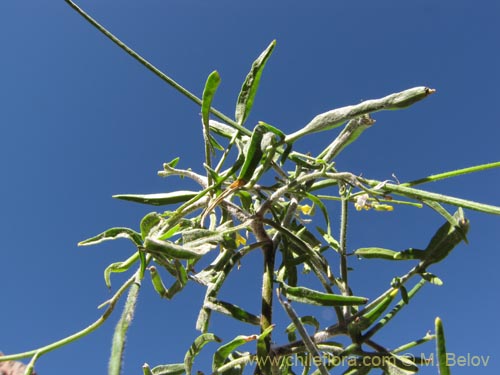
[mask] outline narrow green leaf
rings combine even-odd
[[[231,317],[237,320],[254,325],[260,325],[260,319],[259,317],[244,310],[238,306],[224,301],[220,301],[212,298],[205,302],[204,307]]]
[[[120,238],[124,238],[129,239],[137,246],[142,246],[142,239],[140,234],[133,230],[128,228],[119,227],[115,227],[107,230],[104,232],[98,235],[80,242],[79,241],[78,246],[87,246],[97,244],[109,240],[114,240]]]
[[[268,131],[261,125],[256,125],[253,131],[248,149],[245,156],[245,160],[237,180],[244,183],[249,182],[253,175],[255,171],[261,162],[263,158],[262,142],[264,134]]]
[[[153,375],[181,375],[185,373],[185,370],[184,363],[175,363],[177,364],[172,364],[160,365],[153,368],[152,371]]]
[[[238,125],[242,126],[246,120],[253,106],[254,99],[257,91],[263,70],[276,44],[274,39],[270,44],[253,63],[251,69],[246,78],[243,84],[238,97],[235,113],[235,119]]]
[[[406,304],[405,302],[401,300],[382,318],[371,328],[362,336],[366,340],[373,336],[377,332],[389,323]],[[408,297],[408,301],[410,301],[422,287],[422,286],[426,284],[426,280],[421,280],[407,293]]]
[[[365,304],[368,300],[367,298],[355,296],[346,296],[320,292],[304,287],[291,287],[282,282],[281,284],[283,294],[289,299],[293,301],[309,304],[323,306],[345,306]]]
[[[181,158],[177,157],[175,158],[169,162],[165,164],[171,168],[175,168],[177,165],[180,159]]]
[[[316,228],[321,235],[322,235],[323,239],[327,242],[329,246],[337,252],[339,252],[340,248],[340,245],[338,241],[332,236],[326,232],[321,228],[320,227],[316,227]]]
[[[444,334],[444,330],[442,320],[438,317],[436,317],[435,321],[436,341],[436,345],[437,355],[439,363],[439,375],[450,375],[451,373],[448,364],[446,348],[446,343]]]
[[[202,118],[203,124],[208,130],[209,126],[209,118],[210,110],[213,98],[221,80],[219,75],[217,71],[213,71],[208,77],[205,86],[202,96]]]
[[[165,240],[175,235],[183,226],[183,224],[181,223],[179,223],[169,229],[163,234],[159,237],[157,238],[160,240]],[[162,232],[164,229],[166,228],[162,228]]]
[[[179,203],[185,202],[194,197],[198,194],[198,192],[190,191],[177,191],[169,193],[145,194],[139,195],[134,194],[114,195],[113,198],[151,205],[160,206]]]
[[[108,288],[111,288],[111,284],[110,277],[111,273],[119,273],[127,271],[139,258],[139,252],[136,252],[130,257],[126,260],[121,262],[112,263],[105,269],[104,274],[105,283]]]
[[[194,249],[181,246],[173,243],[169,241],[164,241],[151,238],[147,237],[145,240],[144,244],[146,252],[150,253],[154,256],[156,253],[175,259],[197,259],[204,255],[204,254],[208,252],[206,249]]]
[[[182,240],[184,245],[191,246],[192,243],[198,244],[202,244],[205,242],[223,241],[223,237],[221,233],[217,231],[200,228],[195,228],[193,229],[189,229],[182,231]]]
[[[259,125],[264,127],[268,132],[272,133],[278,137],[280,142],[284,140],[285,136],[286,136],[285,133],[276,127],[265,122],[261,121],[259,121],[258,124]]]
[[[391,250],[382,248],[374,247],[370,247],[368,248],[360,248],[355,250],[353,254],[359,257],[364,258],[370,259],[374,258],[376,259],[397,260],[395,256],[398,252]]]
[[[433,182],[440,180],[458,176],[487,170],[492,168],[496,168],[500,167],[500,161],[495,161],[497,162],[488,163],[460,169],[445,172],[429,176],[408,182],[400,184],[400,186],[408,187],[413,186],[424,183]]]
[[[187,375],[191,375],[192,366],[196,356],[198,355],[203,347],[210,342],[221,342],[221,339],[211,333],[204,333],[197,337],[186,354],[184,360],[184,365],[185,371]]]
[[[422,99],[435,92],[435,90],[425,87],[416,87],[396,93],[395,93],[379,99],[368,100],[358,104],[335,109],[318,115],[314,118],[305,126],[301,129],[287,136],[285,140],[286,143],[292,143],[303,136],[308,134],[332,129],[341,125],[345,122],[359,116],[366,114],[383,110],[392,110],[404,108]]]
[[[353,321],[353,322],[349,324],[353,326],[348,329],[354,329],[358,331],[362,331],[366,329],[374,323],[388,307],[394,299],[398,292],[398,289],[393,289],[390,293],[377,304],[374,306],[370,306],[366,308],[360,312],[360,316]]]
[[[231,353],[239,347],[249,342],[257,339],[259,337],[256,335],[247,336],[243,335],[240,335],[235,338],[226,344],[219,347],[215,352],[213,357],[212,368],[213,373],[221,366],[222,366]]]
[[[225,151],[225,147],[220,144],[210,133],[209,135],[209,139],[210,145],[212,149],[216,149],[220,151]]]
[[[162,221],[162,217],[157,213],[156,212],[152,212],[144,216],[140,224],[141,236],[143,240],[146,239],[147,236],[151,234],[152,236],[152,230]]]
[[[486,213],[500,215],[500,207],[454,197],[452,196],[445,195],[408,187],[401,185],[389,183],[382,183],[381,181],[373,180],[365,180],[366,183],[373,187],[382,185],[379,191],[386,193],[392,193],[414,199],[439,202]]]

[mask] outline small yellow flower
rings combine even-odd
[[[363,194],[356,197],[355,207],[357,211],[361,211],[362,209],[369,210],[371,206],[370,205],[368,202],[369,198],[369,195],[367,194]]]
[[[304,215],[312,215],[313,211],[313,207],[309,205],[299,205],[298,208]]]
[[[235,241],[237,246],[244,245],[246,244],[246,238],[241,235],[237,232],[236,235]]]

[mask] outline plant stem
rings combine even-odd
[[[283,301],[278,294],[278,299],[281,304],[292,321],[296,328],[302,338],[304,345],[309,353],[314,359],[318,359],[317,365],[319,372],[323,375],[330,375],[324,364],[321,360],[321,355],[317,347],[311,338],[308,334],[304,326],[301,322],[296,313],[288,301]]]
[[[3,361],[16,360],[33,356],[38,353],[39,356],[59,348],[77,340],[89,334],[101,326],[109,317],[113,311],[120,297],[125,291],[135,280],[139,272],[138,270],[133,276],[124,283],[111,299],[107,302],[109,306],[99,319],[84,329],[65,338],[50,344],[46,346],[29,351],[12,355],[0,356],[0,362]]]
[[[500,215],[500,207],[463,199],[422,190],[390,183],[382,183],[381,181],[373,180],[364,180],[362,181],[373,187],[382,184],[380,190],[419,200],[429,200],[452,205],[482,212],[493,214]]]
[[[347,249],[347,233],[348,211],[348,199],[346,195],[347,193],[345,185],[341,183],[341,190],[343,190],[341,194],[341,213],[339,243],[340,265],[340,274],[342,282],[342,295],[349,295],[348,277],[346,249]],[[344,310],[344,315],[347,319],[349,317],[350,307],[345,305]]]
[[[115,331],[113,336],[111,353],[108,371],[108,375],[120,375],[121,370],[126,339],[126,334],[131,323],[132,322],[141,282],[139,273],[137,273],[134,282],[129,289],[129,291],[125,305],[120,319],[116,326]]]
[[[400,184],[399,186],[408,187],[414,186],[420,184],[437,181],[443,179],[454,177],[465,174],[482,171],[489,169],[496,168],[500,167],[500,161],[494,162],[460,169],[446,172],[438,174],[428,176],[423,178]]]
[[[268,235],[264,228],[262,219],[257,217],[253,221],[251,225],[252,229],[257,241],[262,242],[262,249],[264,261],[264,268],[262,285],[261,308],[261,333],[268,329],[272,324],[273,289],[275,258],[275,248],[272,240]],[[270,356],[271,352],[271,333],[265,337],[266,354]]]
[[[79,7],[72,0],[65,0],[67,4],[83,17],[92,25],[137,61],[164,81],[189,99],[200,106],[202,105],[202,100],[179,84],[174,80],[165,74],[128,46],[113,34],[110,32]],[[247,129],[239,125],[234,121],[219,111],[214,108],[210,108],[210,112],[234,128],[247,135],[251,135],[251,132]]]

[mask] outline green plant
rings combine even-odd
[[[105,270],[105,282],[110,286],[112,274],[137,268],[130,279],[121,286],[113,298],[103,304],[107,309],[101,318],[85,330],[51,345],[18,356],[33,356],[32,365],[40,355],[88,334],[108,318],[122,294],[128,290],[127,302],[114,336],[110,369],[111,374],[119,374],[126,333],[132,317],[141,283],[148,271],[155,289],[161,297],[172,298],[190,281],[206,285],[207,291],[197,324],[202,334],[195,339],[183,362],[149,368],[145,366],[144,373],[190,373],[195,357],[206,343],[220,340],[209,331],[211,313],[215,311],[260,328],[254,336],[238,335],[218,347],[213,356],[212,372],[239,372],[253,361],[262,373],[291,371],[288,359],[293,356],[333,359],[327,363],[318,362],[316,366],[321,373],[328,373],[336,359],[353,358],[347,373],[367,373],[374,367],[382,367],[388,373],[415,372],[417,364],[400,355],[402,347],[387,351],[371,338],[397,314],[426,282],[440,284],[440,279],[426,271],[428,267],[441,260],[466,237],[469,224],[461,207],[497,214],[500,208],[413,188],[415,185],[499,166],[495,163],[450,172],[400,184],[363,178],[337,169],[334,163],[336,156],[373,124],[370,113],[382,110],[402,109],[432,94],[432,89],[419,87],[318,115],[301,130],[287,135],[274,126],[261,122],[251,130],[243,126],[250,112],[263,69],[274,48],[274,41],[255,61],[238,97],[234,120],[213,109],[210,105],[220,80],[216,71],[208,77],[202,99],[197,98],[136,54],[83,13],[99,29],[161,78],[201,106],[203,135],[205,140],[205,175],[196,174],[192,170],[178,168],[178,157],[167,163],[159,174],[164,177],[179,176],[191,179],[201,185],[198,191],[179,191],[149,195],[120,195],[115,198],[153,205],[174,207],[170,211],[150,213],[141,220],[138,231],[127,228],[113,228],[80,243],[85,246],[117,238],[128,238],[138,249],[128,260],[112,264]],[[425,250],[409,249],[402,251],[367,247],[349,253],[346,246],[348,207],[353,204],[358,209],[391,210],[395,204],[427,205],[443,216],[445,222],[431,239]],[[261,317],[220,299],[218,292],[235,265],[255,249],[261,249],[264,260]],[[367,298],[351,295],[349,260],[356,257],[420,261],[405,274],[395,278],[384,294],[368,304]],[[329,147],[312,156],[293,149],[295,141],[312,133],[334,129],[348,122]],[[289,301],[333,307],[339,323],[321,331],[314,316],[298,317]],[[290,343],[271,347],[271,332],[275,329],[272,311],[275,289],[278,288],[278,299],[293,323],[288,328]],[[339,201],[342,213],[338,240],[334,238],[331,219],[323,201],[332,199]],[[310,202],[323,214],[325,225],[316,232],[305,220],[311,208],[303,202]],[[315,275],[324,290],[319,291],[303,286],[299,273],[301,268]],[[324,255],[335,251],[341,272],[337,276]],[[255,349],[248,353],[239,352],[238,347],[251,341],[256,341]],[[332,342],[331,338],[342,334],[350,339],[349,346]],[[405,346],[404,350],[435,338],[429,335]],[[440,203],[458,206],[459,210],[451,216]],[[408,292],[407,285],[414,275],[422,278]],[[362,365],[365,358],[384,363],[380,366]],[[303,325],[316,327],[316,334],[309,336]],[[212,262],[197,272],[195,267],[208,259]],[[162,273],[168,274],[172,286],[166,287]],[[402,296],[389,313],[385,313],[394,302],[399,292]],[[276,265],[276,254],[281,255],[282,264]],[[209,119],[211,113],[225,123]],[[391,196],[400,196],[403,200],[395,200]],[[236,157],[232,158],[231,150],[235,150]]]

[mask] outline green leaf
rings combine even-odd
[[[247,336],[243,335],[240,335],[235,338],[226,344],[219,347],[214,354],[213,358],[212,369],[213,373],[221,366],[222,366],[231,353],[239,347],[249,342],[257,339],[259,337],[256,335]]]
[[[105,283],[108,288],[111,288],[111,282],[110,277],[111,273],[119,273],[127,271],[139,258],[139,252],[136,252],[135,254],[130,257],[126,260],[121,262],[112,263],[105,269],[104,274]]]
[[[251,136],[250,143],[245,156],[245,160],[237,180],[244,183],[249,182],[253,175],[255,171],[261,162],[263,158],[263,152],[261,142],[262,144],[263,137],[267,132],[264,126],[260,125],[256,125]]]
[[[185,202],[194,197],[198,194],[198,192],[190,191],[177,191],[169,193],[145,194],[134,194],[114,195],[113,198],[145,204],[151,205],[160,206],[179,203]]]
[[[97,244],[109,240],[114,240],[120,238],[124,238],[129,239],[137,246],[142,246],[142,239],[140,234],[133,230],[128,228],[120,227],[116,227],[107,230],[98,235],[80,242],[79,241],[78,246],[87,246]]]
[[[462,208],[459,208],[454,215],[457,225],[453,225],[448,221],[440,227],[430,241],[426,248],[426,252],[425,263],[430,264],[437,263],[446,258],[449,254],[459,243],[465,239],[469,228],[469,220],[465,218]]]
[[[345,306],[365,304],[368,300],[367,298],[355,296],[346,296],[320,292],[304,287],[291,287],[281,282],[282,291],[287,298],[293,301],[309,304],[323,306]]]
[[[276,44],[274,39],[270,44],[253,63],[251,69],[244,82],[240,91],[236,105],[235,116],[236,121],[240,126],[244,124],[253,106],[254,99],[257,91],[263,70]]]
[[[219,75],[217,71],[213,71],[208,77],[205,86],[202,97],[202,118],[203,124],[208,130],[209,126],[209,118],[210,110],[213,98],[221,80]]]
[[[200,352],[205,345],[210,342],[221,342],[221,339],[211,333],[204,333],[197,337],[186,354],[184,360],[184,365],[185,371],[187,375],[191,375],[192,366],[195,358]]]
[[[436,344],[437,356],[439,363],[439,375],[450,375],[450,370],[448,364],[447,358],[446,345],[442,320],[438,317],[436,317],[435,322],[436,340]]]
[[[144,216],[140,223],[141,235],[141,236],[143,240],[149,235],[154,233],[152,233],[153,228],[157,227],[160,222],[161,224],[162,218],[159,214],[155,212],[151,212]]]
[[[230,316],[235,319],[243,322],[255,325],[260,325],[260,319],[259,317],[244,310],[238,306],[224,301],[220,301],[213,298],[209,298],[207,302],[205,302],[204,307],[209,309],[213,311],[216,311],[225,315]]]
[[[164,256],[175,259],[192,259],[194,260],[199,258],[208,252],[206,248],[198,249],[194,249],[181,246],[168,241],[157,240],[157,239],[147,237],[144,242],[145,251],[153,255],[154,257],[156,253]]]
[[[184,363],[175,363],[177,364],[172,364],[160,365],[153,368],[152,371],[153,375],[181,375],[185,373],[185,368]]]
[[[170,161],[171,162],[165,163],[165,164],[171,168],[175,168],[177,165],[180,159],[181,158],[177,157]]]
[[[441,194],[429,192],[427,191],[408,187],[401,184],[383,183],[383,185],[379,192],[396,194],[418,200],[433,201],[452,205],[491,214],[500,215],[500,207],[463,199]],[[382,182],[377,180],[364,180],[363,182],[373,187],[380,186]]]
[[[270,361],[265,359],[269,359],[269,354],[268,349],[266,343],[266,337],[269,336],[274,328],[274,325],[271,325],[265,329],[259,336],[257,340],[257,357],[258,363],[263,364],[263,368],[262,368],[264,374],[270,374],[271,366]]]
[[[359,257],[371,259],[373,258],[377,259],[394,260],[398,260],[395,257],[398,252],[391,250],[382,248],[374,247],[369,247],[367,248],[360,248],[355,250],[353,254]]]
[[[195,247],[196,246],[192,244],[202,244],[207,242],[222,241],[223,237],[222,233],[215,231],[202,228],[196,228],[192,229],[187,229],[182,232],[182,240],[184,245]]]
[[[321,228],[320,227],[316,227],[316,228],[321,235],[322,235],[323,239],[327,242],[329,246],[337,252],[339,252],[340,246],[339,242],[332,236],[326,232]]]
[[[415,87],[398,93],[395,93],[379,99],[368,100],[358,104],[339,108],[320,114],[315,117],[305,126],[301,129],[287,136],[285,140],[286,143],[293,143],[298,139],[308,134],[332,129],[341,125],[345,122],[359,116],[366,114],[383,110],[393,110],[403,108],[423,99],[436,91],[426,87]]]

